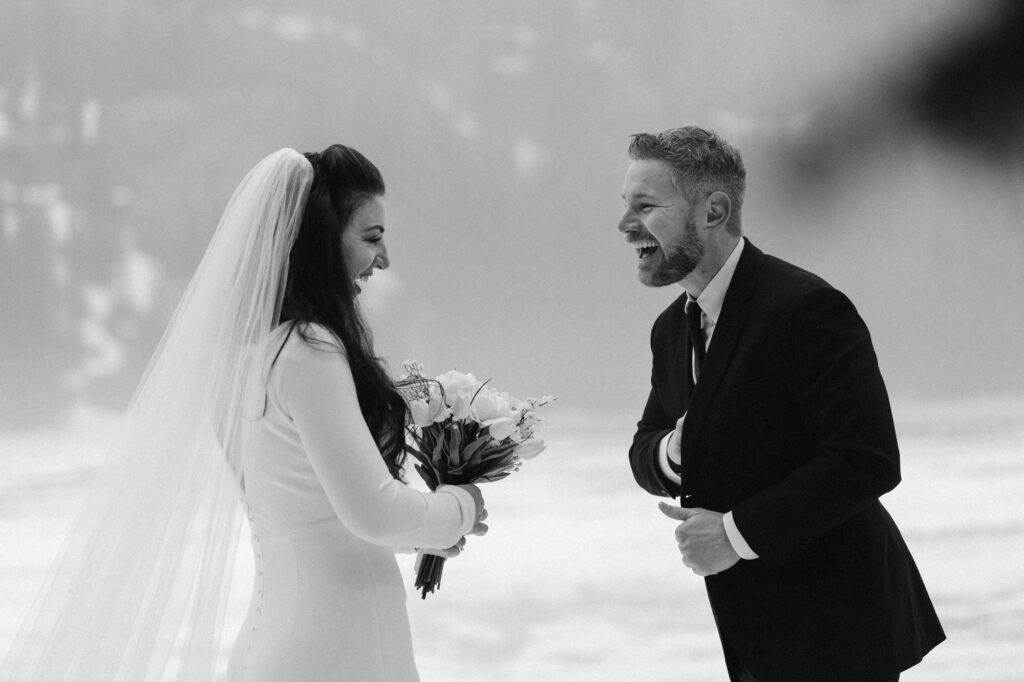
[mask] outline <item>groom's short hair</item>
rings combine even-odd
[[[740,152],[717,133],[693,125],[665,130],[658,133],[639,133],[632,135],[628,153],[633,160],[650,159],[660,160],[670,165],[673,183],[690,203],[713,191],[725,191],[732,201],[731,228],[739,229],[741,224],[741,211],[745,188],[745,169]]]

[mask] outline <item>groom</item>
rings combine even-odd
[[[653,495],[681,498],[681,507],[660,503],[664,513],[680,522],[675,533],[683,563],[705,580],[731,680],[766,682],[834,680],[861,682],[895,680],[945,637],[915,564],[897,528],[878,498],[900,482],[899,454],[889,402],[867,328],[848,299],[817,276],[763,253],[743,237],[741,215],[746,173],[739,152],[716,134],[693,126],[633,137],[624,186],[625,211],[618,228],[637,250],[639,279],[647,286],[680,285],[685,291],[655,321],[650,339],[653,355],[652,388],[628,456],[637,483]]]

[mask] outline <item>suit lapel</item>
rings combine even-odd
[[[758,273],[764,254],[747,240],[726,294],[721,313],[714,330],[698,383],[692,390],[687,410],[687,415],[682,434],[683,470],[688,470],[690,460],[694,455],[713,399],[726,372],[750,309],[750,300],[754,292]],[[691,350],[687,341],[687,351]]]

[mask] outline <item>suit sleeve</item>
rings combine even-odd
[[[775,485],[765,488],[733,509],[734,522],[750,546],[770,567],[781,567],[814,540],[869,505],[900,482],[899,454],[889,401],[868,330],[850,301],[841,293],[828,287],[808,292],[794,308],[787,325],[783,360],[788,392],[796,405],[800,425],[809,445],[811,456]]]
[[[652,372],[650,393],[641,420],[638,425],[629,454],[630,463],[635,479],[639,485],[653,495],[672,497],[679,497],[681,490],[680,486],[667,478],[661,468],[659,461],[658,450],[661,439],[675,428],[676,419],[666,414],[658,395],[657,384],[658,367],[656,360]],[[655,341],[658,321],[652,330],[652,352],[656,355]]]

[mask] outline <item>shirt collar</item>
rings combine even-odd
[[[697,298],[697,302],[704,314],[708,316],[713,322],[717,322],[721,312],[726,294],[736,269],[746,239],[741,237],[739,241],[726,261]]]

